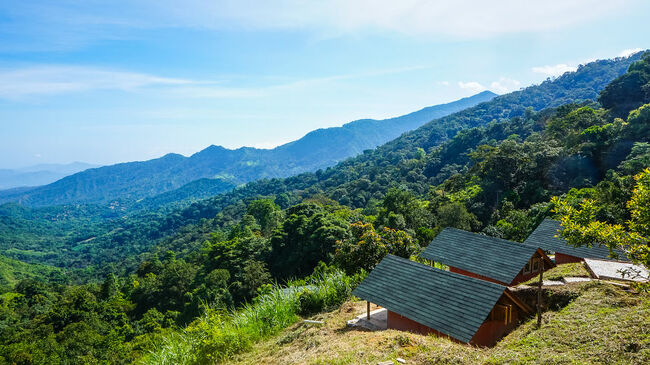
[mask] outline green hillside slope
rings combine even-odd
[[[19,281],[27,279],[47,281],[54,281],[65,282],[65,278],[61,269],[51,266],[35,264],[31,264],[1,256],[0,257],[0,288],[10,288],[17,284]]]

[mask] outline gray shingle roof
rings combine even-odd
[[[516,242],[470,232],[453,228],[445,228],[425,249],[420,256],[427,259],[497,280],[502,283],[510,284],[534,254],[539,246],[526,245]]]
[[[592,247],[574,247],[568,244],[565,239],[559,236],[559,230],[562,228],[560,222],[552,219],[545,219],[533,232],[525,241],[525,243],[536,246],[548,251],[552,251],[576,257],[583,258],[612,259],[609,255],[610,253],[607,247],[599,245],[595,245]],[[619,255],[618,260],[625,260],[625,254],[621,251],[617,251]]]
[[[506,289],[501,285],[438,269],[399,257],[387,255],[359,286],[353,291],[353,295],[376,304],[398,314],[464,342],[469,342]]]

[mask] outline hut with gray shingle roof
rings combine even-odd
[[[420,255],[420,257],[449,266],[450,271],[505,285],[510,286],[526,281],[539,274],[541,270],[546,270],[556,266],[539,246],[525,244],[453,228],[446,228],[436,236]]]
[[[376,304],[387,309],[387,327],[389,328],[448,337],[456,341],[481,346],[492,346],[502,337],[516,326],[519,321],[532,310],[517,298],[503,285],[443,270],[388,254],[353,292],[355,296]]]
[[[550,219],[545,219],[531,234],[523,243],[539,247],[544,250],[555,253],[555,263],[559,264],[584,261],[585,258],[605,260],[613,260],[626,261],[624,252],[617,250],[610,252],[609,248],[599,244],[596,244],[591,247],[581,246],[583,247],[576,247],[569,245],[565,239],[559,236],[562,228],[559,221]]]

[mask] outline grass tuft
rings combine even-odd
[[[585,267],[583,262],[579,262],[577,263],[571,263],[559,265],[549,270],[544,272],[543,277],[544,280],[548,280],[557,281],[563,278],[568,277],[590,277],[589,273]],[[527,281],[522,284],[526,285],[536,285],[539,281],[539,276],[536,276]]]

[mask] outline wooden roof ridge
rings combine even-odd
[[[553,260],[549,257],[543,249],[538,247],[537,249],[537,253],[543,258],[545,263],[544,270],[545,271],[549,269],[557,266]]]
[[[534,309],[528,305],[516,296],[510,289],[506,288],[504,292],[504,296],[505,295],[523,311],[527,314],[531,314],[532,313]]]

